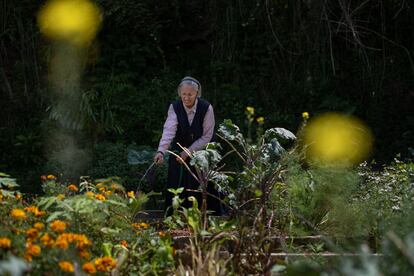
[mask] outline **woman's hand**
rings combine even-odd
[[[163,163],[164,159],[163,157],[165,156],[160,152],[157,152],[154,157],[154,162],[159,165]]]

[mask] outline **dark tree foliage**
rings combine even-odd
[[[351,1],[347,0],[325,1],[235,0],[223,1],[170,1],[130,0],[112,1],[96,0],[103,12],[104,24],[95,42],[88,50],[82,89],[87,117],[84,132],[92,144],[107,142],[130,144],[145,144],[155,147],[159,138],[168,103],[176,97],[175,89],[180,77],[191,75],[199,79],[203,85],[204,97],[214,104],[218,122],[225,118],[230,118],[240,125],[244,119],[245,105],[255,106],[258,114],[266,118],[265,127],[279,126],[294,130],[301,119],[300,115],[304,110],[314,115],[327,111],[338,111],[356,115],[364,120],[373,130],[376,140],[373,158],[385,162],[398,153],[407,154],[414,140],[414,56],[413,7],[410,1],[386,0]],[[0,170],[13,174],[29,182],[43,172],[47,151],[45,141],[49,133],[48,65],[52,44],[42,37],[36,25],[36,13],[43,4],[36,1],[21,1],[3,0],[0,15],[0,108],[1,112],[0,129]]]

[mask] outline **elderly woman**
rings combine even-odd
[[[213,138],[215,122],[213,108],[207,101],[200,98],[201,94],[201,85],[195,78],[189,77],[184,77],[178,85],[178,94],[180,99],[173,102],[169,106],[167,118],[164,125],[162,137],[159,143],[158,151],[154,157],[154,162],[160,164],[163,162],[166,151],[171,145],[171,151],[176,152],[188,165],[189,159],[187,154],[178,144],[192,152],[203,149]],[[183,207],[190,207],[190,202],[186,199],[190,196],[196,197],[199,202],[199,206],[201,206],[201,197],[200,193],[189,191],[186,189],[195,190],[199,187],[199,183],[194,178],[180,162],[180,160],[171,155],[169,159],[168,172],[167,188],[174,188],[185,187],[184,191],[180,197],[184,199]],[[207,202],[207,208],[218,214],[220,213],[220,203],[212,197],[208,197]],[[168,214],[171,214],[172,193],[166,191],[165,207]],[[216,191],[209,186],[208,192],[217,195]],[[189,165],[193,172],[193,168]]]

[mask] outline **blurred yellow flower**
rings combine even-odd
[[[16,219],[24,219],[26,216],[26,212],[25,214],[24,210],[18,209],[13,209],[11,212],[11,216]]]
[[[63,200],[65,197],[66,196],[62,194],[58,194],[56,197],[60,200]]]
[[[94,38],[101,24],[102,20],[100,9],[93,2],[86,0],[49,0],[46,4],[40,11],[38,15],[38,22],[41,32],[52,39],[60,40],[64,40],[78,46],[87,46]]]
[[[0,248],[7,249],[11,248],[11,240],[7,238],[3,237],[0,237]]]
[[[165,232],[161,231],[159,232],[158,233],[159,237],[164,238],[166,236]]]
[[[253,107],[249,106],[247,106],[246,109],[247,113],[251,115],[254,115],[255,109]]]
[[[135,194],[134,191],[130,191],[128,192],[127,193],[128,197],[133,198],[135,198]]]
[[[258,117],[256,120],[258,124],[263,124],[264,122],[264,117]]]
[[[106,200],[105,196],[101,194],[97,194],[96,196],[95,194],[95,197],[97,200],[104,201]]]
[[[368,127],[355,117],[343,115],[338,113],[328,113],[312,119],[304,130],[304,141],[306,149],[306,157],[312,161],[322,162],[327,165],[348,166],[354,164],[358,164],[367,158],[371,150],[373,137]]]
[[[72,191],[78,191],[78,187],[76,185],[72,184],[68,186],[68,189]]]
[[[302,117],[304,120],[308,120],[309,118],[309,113],[308,112],[304,112],[302,113]]]
[[[101,182],[95,185],[97,186],[95,187],[99,188],[103,187],[104,184]]]
[[[57,177],[51,174],[49,175],[47,175],[47,179],[50,180],[55,180],[56,178]]]
[[[94,263],[97,270],[100,271],[105,272],[110,271],[116,267],[116,261],[111,257],[105,256],[107,257],[104,257],[96,259]]]
[[[92,198],[96,195],[92,192],[89,191],[85,193],[86,196],[90,198]]]
[[[96,269],[93,263],[87,262],[89,263],[85,263],[82,267],[83,271],[89,274],[94,274],[96,273]]]
[[[21,193],[17,193],[19,192],[15,193],[15,198],[18,200],[22,199],[22,197]]]
[[[57,233],[61,233],[65,231],[66,227],[66,223],[64,221],[58,220],[53,221],[50,225],[50,226],[52,230],[53,231]]]
[[[74,272],[74,267],[72,263],[67,261],[61,261],[60,263],[59,261],[59,266],[62,271],[69,272]]]

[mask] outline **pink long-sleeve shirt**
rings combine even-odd
[[[158,151],[165,153],[168,149],[176,134],[178,122],[177,116],[171,103],[168,110],[167,118],[164,124],[163,133],[158,147]],[[205,115],[203,122],[203,133],[201,137],[195,141],[193,143],[188,149],[191,153],[192,152],[203,149],[208,142],[210,142],[213,136],[215,123],[214,114],[212,105],[210,105]],[[195,103],[192,108],[188,108],[184,106],[185,112],[186,110],[188,120],[191,125],[195,115],[197,108],[198,99],[196,99]]]

